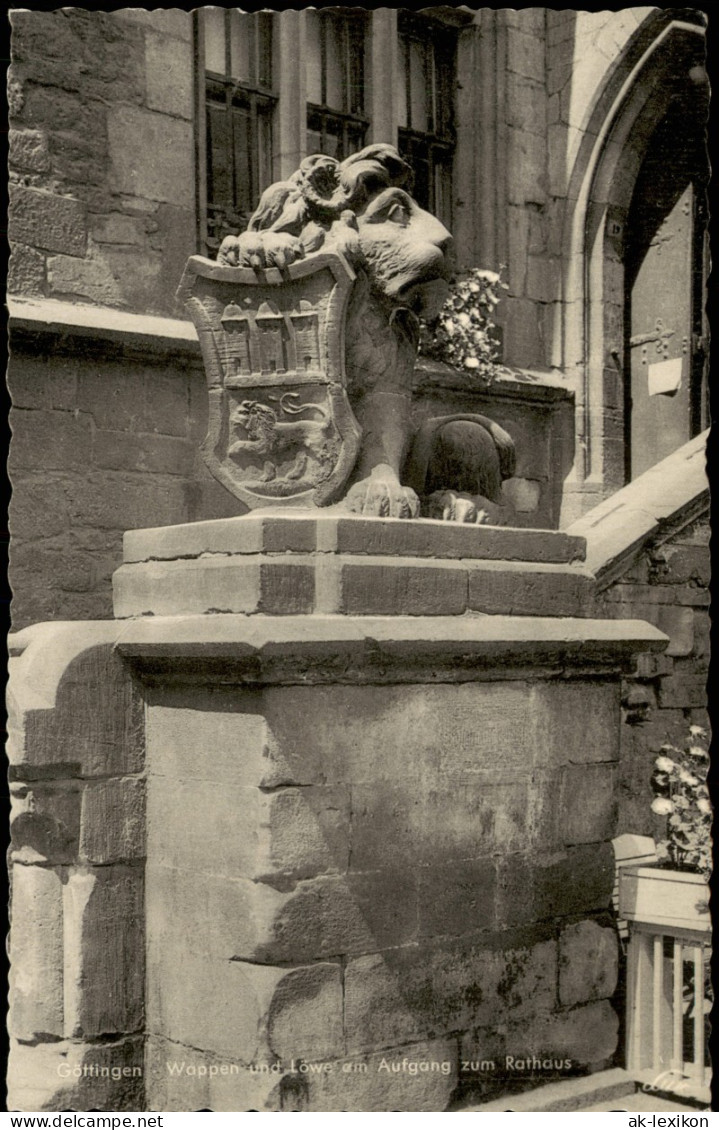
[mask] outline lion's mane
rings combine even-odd
[[[367,147],[340,163],[333,158],[319,154],[307,157],[287,180],[272,184],[263,193],[256,210],[249,221],[247,230],[281,232],[294,236],[307,253],[319,250],[331,232],[344,228],[343,242],[352,242],[346,239],[346,229],[356,226],[355,215],[379,192],[388,187],[402,187],[411,190],[412,170],[392,145],[376,144]]]

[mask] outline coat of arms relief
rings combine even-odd
[[[438,314],[452,269],[452,235],[410,196],[411,170],[391,145],[373,145],[341,162],[322,155],[309,156],[289,179],[267,188],[245,233],[225,238],[216,263],[198,256],[190,258],[179,290],[198,330],[209,387],[209,428],[202,452],[213,475],[250,508],[282,505],[323,506],[344,500],[346,510],[366,515],[411,518],[424,515],[466,522],[486,521],[486,503],[499,503],[501,483],[514,472],[514,447],[510,436],[485,416],[463,413],[426,420],[417,430],[412,419],[412,383],[418,343],[419,318]]]

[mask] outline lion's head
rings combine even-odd
[[[230,418],[232,424],[244,428],[250,440],[264,439],[272,433],[276,425],[277,417],[273,409],[257,401],[243,400],[232,412]]]
[[[407,191],[411,181],[411,170],[393,146],[380,144],[368,147],[341,162],[320,154],[308,157],[288,180],[271,185],[264,193],[245,233],[225,240],[218,256],[221,263],[248,266],[283,265],[325,248],[342,251],[354,265],[365,268],[373,290],[393,305],[409,307],[415,314],[433,318],[446,296],[446,285],[451,269],[449,257],[452,237],[442,223],[420,207]]]

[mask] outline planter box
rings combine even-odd
[[[709,887],[701,876],[693,873],[674,871],[653,866],[639,866],[623,869],[620,875],[619,890],[619,916],[627,921],[668,928],[667,932],[678,929],[709,935],[711,928],[709,909]]]

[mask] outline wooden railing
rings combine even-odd
[[[643,837],[624,837],[614,843],[618,869],[618,910],[621,935],[627,930],[627,1069],[645,1090],[674,1093],[706,1103],[710,1101],[706,1032],[709,1008],[709,975],[711,927],[708,904],[708,890],[700,875],[665,870],[651,865],[650,842]]]
[[[630,926],[627,977],[627,1069],[643,1086],[709,1100],[705,1037],[705,1027],[709,1003],[706,999],[705,987],[710,951],[705,934],[674,930],[667,934],[666,927],[652,928],[632,922]]]

